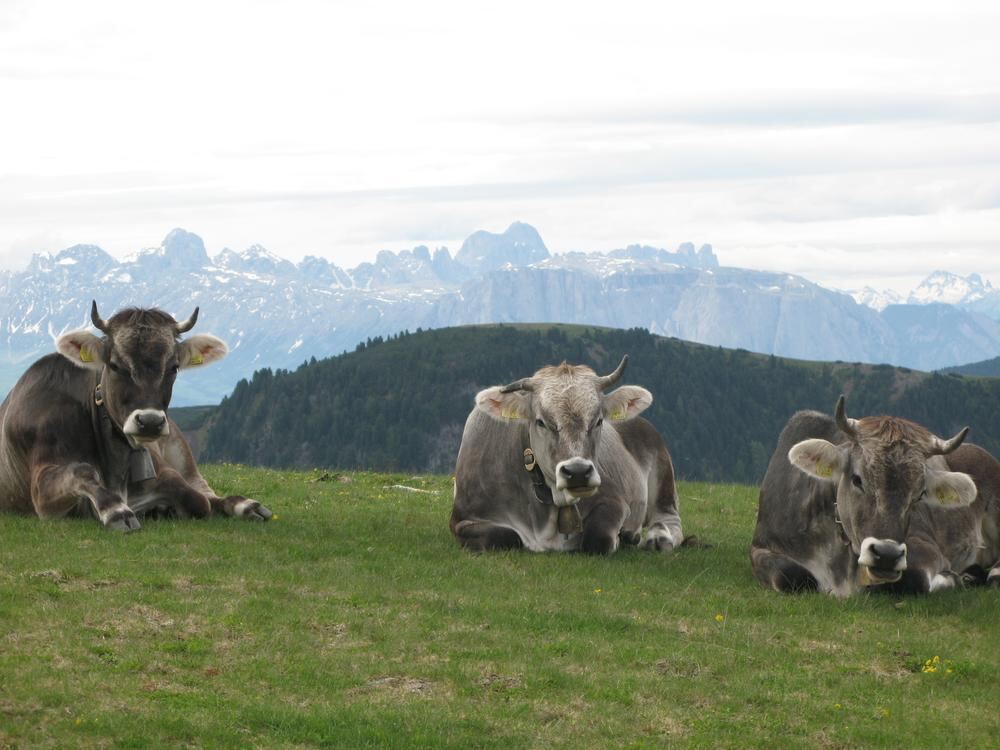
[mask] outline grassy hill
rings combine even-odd
[[[612,370],[626,352],[631,358],[625,381],[644,385],[654,393],[654,404],[645,414],[666,437],[680,478],[750,482],[759,481],[781,428],[795,410],[809,408],[831,412],[839,393],[847,393],[850,415],[892,413],[913,419],[946,436],[969,424],[973,441],[1000,454],[1000,381],[923,373],[888,366],[803,362],[689,343],[653,335],[642,329],[618,330],[576,326],[504,325],[440,329],[368,342],[353,353],[304,365],[295,372],[262,370],[238,386],[213,415],[205,429],[204,459],[279,467],[328,467],[387,470],[451,472],[464,425],[477,390],[531,374],[540,366],[564,361],[589,364],[602,373]]]
[[[993,647],[1000,606],[996,591],[982,589],[908,598],[870,594],[842,602],[822,595],[783,596],[761,589],[751,577],[748,552],[757,492],[751,487],[681,483],[679,490],[685,528],[715,546],[661,555],[631,549],[607,558],[518,552],[475,556],[461,551],[447,530],[452,484],[446,476],[348,474],[317,481],[323,474],[208,466],[205,475],[222,493],[252,493],[278,514],[269,525],[223,520],[149,523],[129,537],[102,531],[93,521],[52,521],[0,516],[0,747],[49,748],[504,748],[527,748],[990,747],[1000,733],[1000,717],[990,707],[1000,665],[1000,651]]]

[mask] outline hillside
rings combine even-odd
[[[983,377],[1000,377],[1000,356],[995,358],[944,369],[943,372],[948,373],[954,373],[963,375]]]
[[[1000,382],[917,372],[893,367],[838,363],[810,363],[688,343],[636,329],[626,331],[575,326],[507,325],[432,330],[372,341],[352,353],[304,365],[294,372],[259,370],[250,381],[241,381],[210,419],[202,459],[282,467],[378,468],[383,470],[452,472],[464,422],[477,390],[531,374],[538,367],[563,360],[591,365],[599,371],[610,372],[625,352],[632,358],[624,381],[644,385],[654,393],[654,402],[646,414],[668,441],[680,477],[690,479],[756,482],[761,476],[781,427],[793,412],[804,407],[831,411],[839,393],[847,393],[849,414],[893,413],[914,419],[947,436],[969,423],[973,440],[995,453],[1000,452]]]

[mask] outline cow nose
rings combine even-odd
[[[905,556],[906,547],[900,544],[883,542],[878,542],[871,546],[874,559],[874,563],[873,567],[890,569],[894,568],[899,560]]]
[[[580,459],[576,459],[560,464],[559,471],[561,477],[565,480],[567,487],[588,486],[594,473],[594,467],[591,462]]]
[[[167,418],[162,413],[150,412],[145,413],[136,413],[135,418],[136,422],[142,432],[148,433],[161,432]]]

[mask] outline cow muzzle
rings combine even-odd
[[[876,539],[872,537],[866,537],[861,544],[861,549],[858,559],[859,569],[858,574],[859,582],[863,585],[877,585],[894,582],[899,580],[907,566],[906,545],[890,539]]]
[[[575,457],[558,463],[556,467],[556,488],[573,501],[594,495],[600,487],[601,479],[592,461],[578,457]]]
[[[165,413],[160,410],[150,409],[134,410],[127,419],[123,427],[123,431],[125,435],[138,443],[151,442],[169,434],[169,424]]]

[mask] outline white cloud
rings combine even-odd
[[[180,2],[157,6],[127,2],[39,2],[5,4],[0,16],[0,96],[7,114],[0,125],[0,268],[21,265],[28,249],[57,250],[53,243],[94,242],[119,255],[157,242],[174,225],[200,233],[211,250],[260,243],[291,258],[321,253],[346,266],[370,258],[377,249],[458,242],[475,228],[501,229],[516,218],[536,224],[552,250],[597,249],[644,241],[668,246],[687,239],[713,242],[725,262],[799,270],[820,280],[839,279],[846,267],[859,282],[902,284],[949,261],[955,271],[978,270],[1000,282],[991,251],[999,244],[997,156],[1000,151],[1000,11],[994,3],[847,2],[824,7],[799,2],[731,3],[510,3]]]

